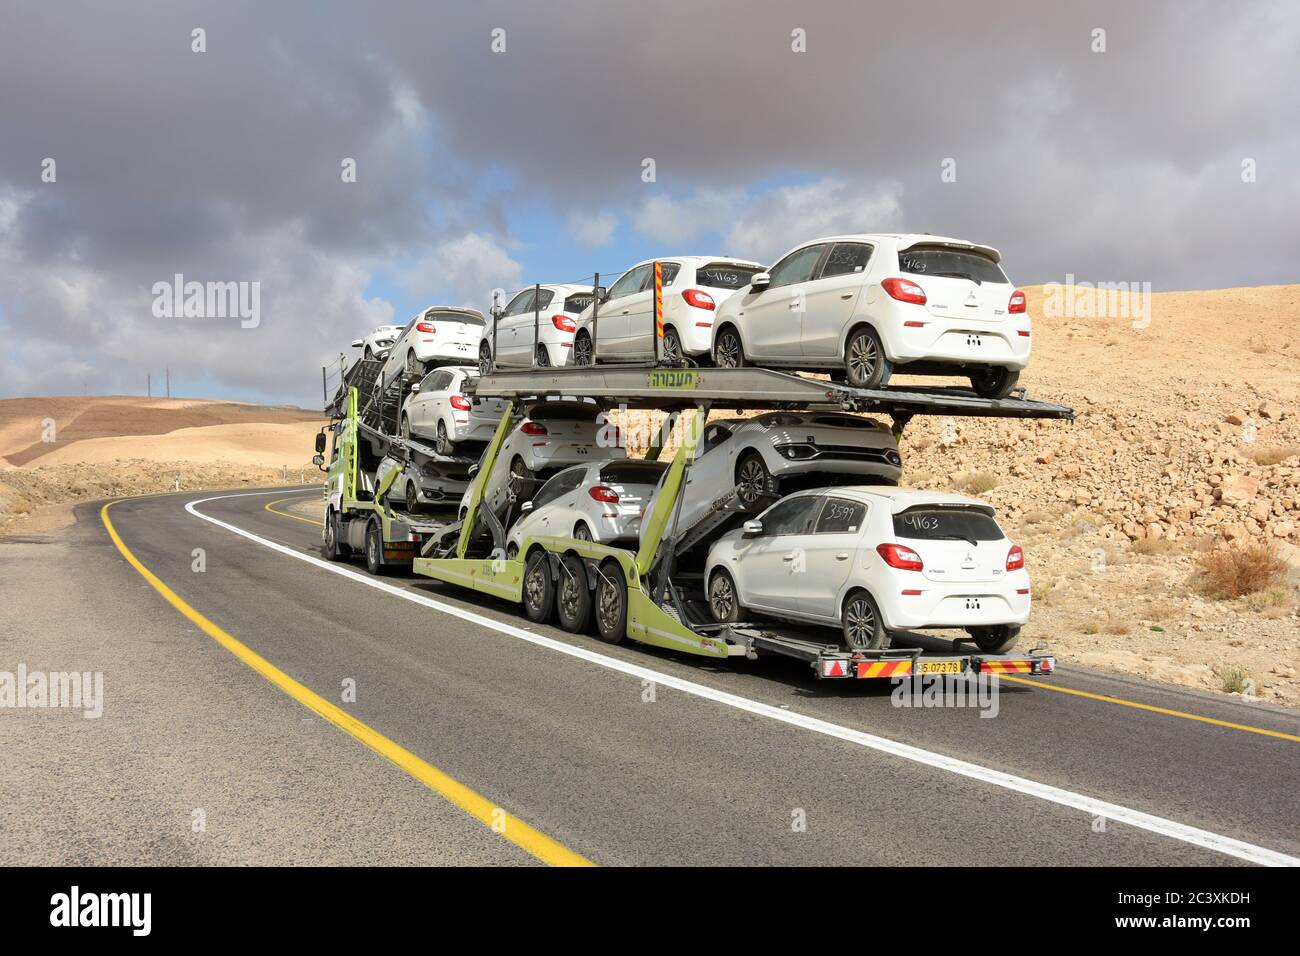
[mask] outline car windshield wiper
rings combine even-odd
[[[934,537],[938,539],[953,540],[961,540],[969,542],[973,546],[978,546],[978,541],[972,537],[958,534],[947,534],[943,535],[935,535]]]
[[[929,274],[935,276],[944,277],[961,278],[973,282],[977,285],[982,285],[981,280],[972,274],[961,272],[935,272]]]

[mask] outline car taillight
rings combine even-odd
[[[919,285],[909,280],[898,278],[888,278],[881,281],[881,286],[893,299],[904,302],[923,305],[927,302],[925,291]]]
[[[552,316],[552,323],[556,329],[565,332],[572,332],[576,331],[576,324],[570,317],[560,314]]]
[[[914,550],[895,543],[885,543],[877,546],[876,551],[888,565],[894,568],[904,570],[919,571],[923,570],[923,563],[919,555]]]
[[[416,328],[419,332],[432,334],[436,332],[436,327],[430,323],[425,322],[421,322],[416,324]]]
[[[1013,314],[1022,314],[1026,312],[1026,298],[1023,292],[1019,290],[1015,290],[1010,298],[1008,306],[1008,313]]]
[[[617,504],[620,499],[618,494],[612,489],[606,486],[595,486],[589,489],[589,494],[594,500],[606,503]]]
[[[546,427],[540,423],[532,421],[528,421],[521,426],[521,430],[524,434],[531,435],[544,435],[548,434]]]
[[[699,290],[693,289],[688,289],[682,292],[682,296],[688,305],[698,308],[712,310],[716,307],[713,298],[708,294]]]
[[[1022,549],[1018,546],[1013,545],[1008,553],[1006,561],[1006,571],[1012,571],[1024,568],[1024,554]]]
[[[471,402],[466,397],[459,395],[454,395],[450,397],[450,403],[453,408],[458,410],[467,411],[471,408]]]

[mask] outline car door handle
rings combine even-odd
[[[846,300],[852,298],[855,293],[852,290],[847,292],[841,293],[840,298]]]
[[[786,562],[790,562],[794,560],[794,553],[782,556],[782,560]]]
[[[837,553],[835,556],[836,560],[840,560],[841,561],[849,559],[850,555],[849,553]]]
[[[630,314],[630,309],[624,309],[621,314],[626,315]]]

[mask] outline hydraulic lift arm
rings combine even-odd
[[[468,552],[471,536],[484,495],[489,478],[499,455],[500,450],[511,430],[514,402],[508,402],[493,437],[480,460],[478,472],[474,475],[468,507],[460,529],[456,552],[457,558],[464,558]]]

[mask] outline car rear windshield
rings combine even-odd
[[[452,312],[436,312],[432,316],[426,317],[434,321],[454,321],[474,326],[481,326],[485,325],[485,321],[482,316],[470,313]]]
[[[593,303],[593,293],[587,292],[585,293],[578,293],[569,295],[564,301],[564,311],[576,314],[580,313],[587,309]]]
[[[594,404],[567,402],[545,402],[534,405],[530,410],[528,417],[535,421],[551,420],[556,421],[567,420],[594,421],[600,412],[600,408]]]
[[[748,286],[753,276],[763,270],[759,267],[749,267],[720,263],[712,263],[696,269],[696,285],[704,287],[731,289],[740,289]]]
[[[994,519],[985,511],[971,507],[946,507],[918,506],[893,515],[894,532],[900,537],[925,540],[940,540],[949,539],[973,541],[996,541],[1004,537]]]
[[[667,469],[667,463],[644,461],[620,461],[605,465],[600,469],[600,482],[615,484],[657,484],[661,476]]]
[[[941,247],[931,247],[919,246],[898,252],[899,266],[902,271],[911,274],[958,278],[966,278],[977,283],[1008,283],[1008,279],[997,263],[977,252]]]

